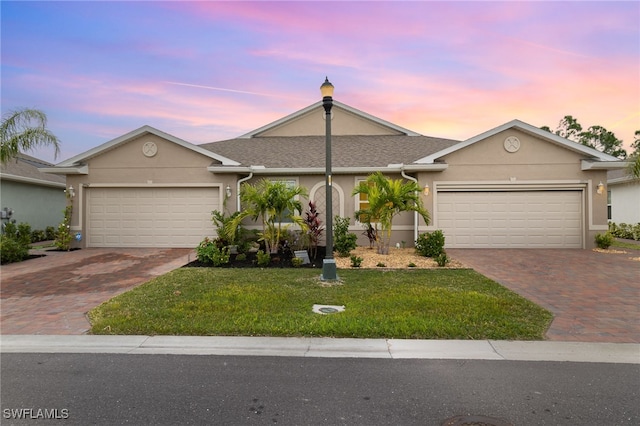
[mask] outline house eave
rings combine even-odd
[[[326,173],[326,169],[322,167],[298,168],[290,168],[257,166],[235,167],[216,166],[210,166],[206,169],[211,173],[226,174],[232,173],[237,174],[241,173],[246,174],[252,173],[255,175],[321,175]],[[332,167],[332,174],[369,174],[379,171],[383,172],[398,173],[404,171],[409,172],[432,171],[442,171],[448,169],[448,164],[444,163],[434,163],[432,164],[390,164],[385,167],[375,167],[371,166],[355,167]]]
[[[87,151],[58,164],[61,167],[73,167],[75,164],[83,162],[129,141],[145,134],[151,134],[159,137],[212,159],[220,162],[224,165],[233,166],[238,166],[240,163],[211,151],[205,149],[179,138],[149,126],[146,125],[139,128],[119,137],[102,144]]]
[[[629,183],[636,182],[640,183],[640,179],[634,177],[630,175],[622,177],[608,180],[607,181],[607,185],[612,185],[625,184]]]
[[[606,170],[623,169],[629,166],[630,162],[620,161],[603,161],[581,160],[581,171],[594,170]]]
[[[66,187],[65,183],[60,182],[56,182],[38,179],[21,176],[13,175],[12,174],[0,173],[0,180],[3,180],[17,182],[50,187],[56,188],[60,188],[64,189]]]
[[[614,162],[619,159],[594,149],[561,137],[545,130],[536,127],[517,119],[511,121],[482,133],[445,149],[414,161],[415,163],[422,164],[431,163],[447,155],[457,151],[502,132],[513,128],[534,136],[541,138],[570,150],[587,156],[593,158],[593,161],[608,162]]]
[[[89,175],[88,165],[83,165],[79,166],[59,167],[59,166],[48,168],[40,168],[39,171],[44,173],[66,175]]]

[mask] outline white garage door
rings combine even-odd
[[[583,233],[581,191],[527,191],[525,192],[439,192],[437,199],[437,226],[444,231],[446,247],[454,248],[582,248],[582,237]]]
[[[212,234],[214,229],[211,220],[211,211],[219,208],[219,188],[188,188],[178,187],[176,188],[89,188],[88,193],[87,228],[87,247],[196,247],[204,237]]]

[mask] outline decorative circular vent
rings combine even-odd
[[[506,138],[504,142],[504,147],[507,152],[512,153],[517,152],[520,148],[521,144],[519,139],[518,138],[514,136],[509,136],[511,137]]]

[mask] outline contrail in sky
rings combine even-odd
[[[270,97],[282,98],[293,99],[300,99],[298,98],[288,97],[284,96],[269,94],[247,91],[223,88],[201,85],[176,82],[166,81],[163,83],[174,85],[190,87],[199,88],[210,90],[237,93],[259,96]]]

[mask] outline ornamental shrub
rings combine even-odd
[[[220,247],[216,240],[211,240],[206,236],[196,249],[196,254],[198,261],[207,264],[211,264],[216,267],[229,263],[230,259],[230,255],[228,247]]]
[[[417,254],[427,257],[436,258],[444,252],[445,238],[443,233],[441,230],[437,230],[430,233],[429,232],[419,235],[416,241],[416,250]]]
[[[435,257],[436,262],[439,267],[445,267],[450,261],[450,259],[444,250],[437,257]]]
[[[45,231],[41,230],[33,230],[31,234],[31,242],[34,243],[40,242],[46,240],[45,235],[46,237]]]
[[[60,250],[67,251],[71,251],[71,244],[73,237],[71,234],[70,226],[73,209],[72,205],[70,202],[64,210],[64,217],[63,222],[58,225],[56,236],[54,244]]]
[[[611,233],[607,231],[606,233],[602,234],[597,234],[595,237],[595,242],[598,247],[599,248],[603,249],[607,249],[612,245],[614,241],[614,237]]]
[[[55,240],[56,234],[56,232],[55,227],[51,226],[47,226],[45,229],[45,240],[47,241],[51,241]]]
[[[256,257],[258,266],[265,267],[269,266],[271,262],[271,254],[262,250],[258,250],[256,254]]]
[[[348,231],[349,224],[349,218],[337,216],[334,217],[334,248],[340,257],[348,257],[351,251],[357,247],[357,235]]]
[[[3,264],[24,261],[28,256],[28,252],[29,250],[28,245],[21,244],[21,242],[16,239],[10,237],[5,234],[0,235],[0,263]]]
[[[614,237],[618,238],[627,239],[640,240],[640,223],[634,224],[635,225],[623,223],[617,224],[613,222],[609,222],[609,231]]]
[[[28,247],[32,241],[31,231],[31,227],[29,224],[25,223],[20,223],[17,228],[17,233],[18,241],[23,245]]]

